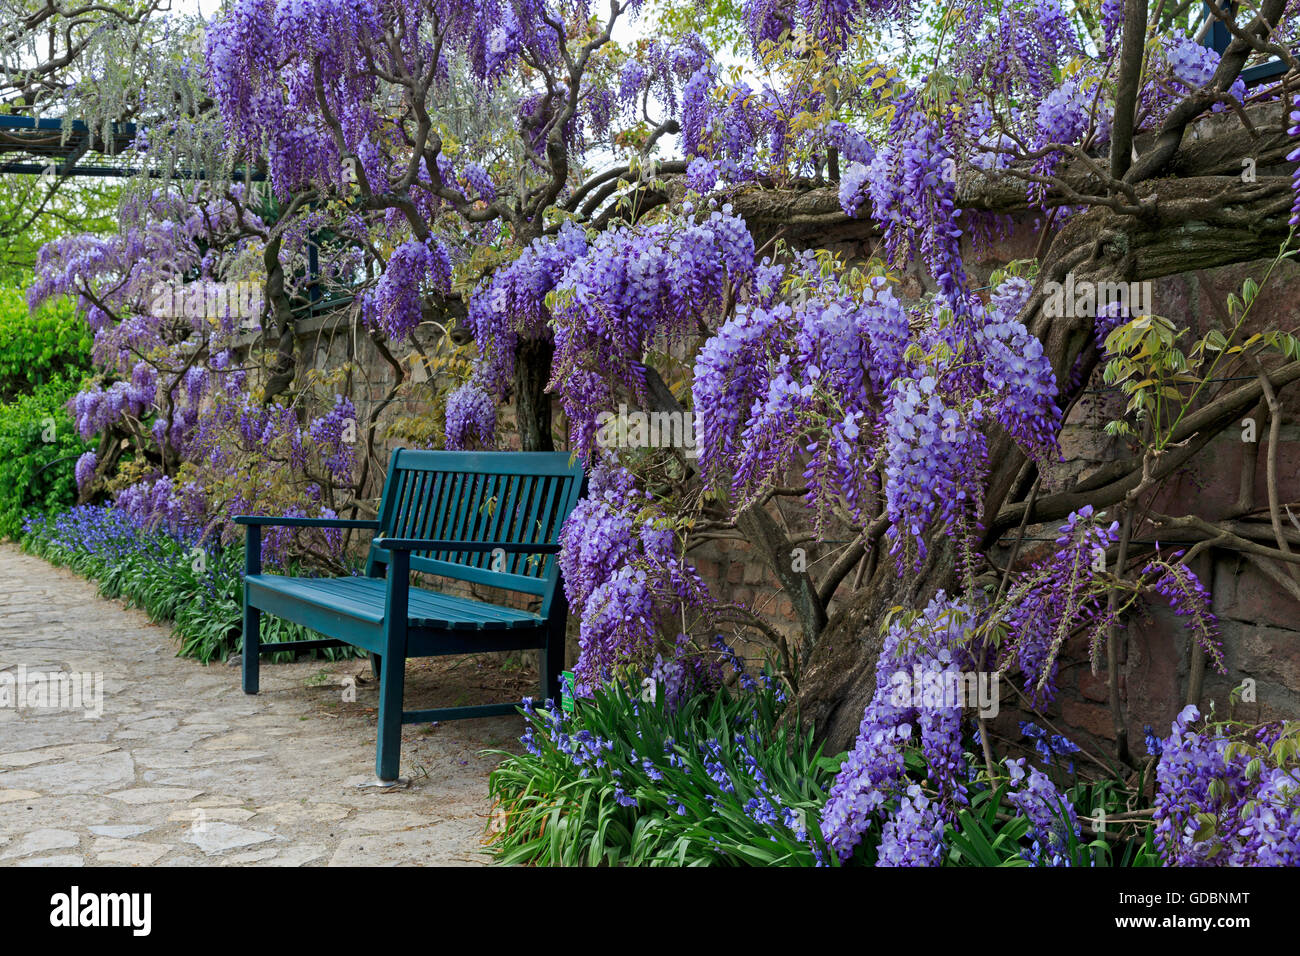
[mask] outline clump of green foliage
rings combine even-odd
[[[78,436],[65,404],[78,390],[90,367],[91,335],[68,301],[58,301],[31,313],[21,289],[5,288],[0,289],[0,537],[15,537],[21,532],[22,515],[31,510],[53,511],[73,505],[77,496],[74,471],[77,458],[90,447]]]
[[[160,529],[142,528],[111,506],[81,506],[56,514],[32,514],[26,519],[22,546],[28,552],[96,581],[103,596],[121,599],[146,611],[155,621],[170,622],[181,643],[179,654],[206,663],[224,659],[240,650],[242,642],[243,546],[222,547],[210,541],[176,535]],[[319,639],[320,633],[271,615],[263,617],[262,637],[267,643]],[[354,648],[317,648],[303,653],[332,660],[356,656]],[[293,652],[267,654],[264,659],[276,662],[294,659]],[[288,568],[290,574],[302,569]]]
[[[823,758],[810,733],[783,726],[784,696],[776,685],[735,693],[726,690],[692,696],[673,709],[661,697],[643,699],[619,684],[596,689],[593,698],[578,701],[574,716],[527,703],[526,755],[495,752],[507,758],[491,775],[489,788],[496,804],[488,845],[497,862],[548,865],[812,865],[829,860],[818,826],[818,812],[840,760]]]

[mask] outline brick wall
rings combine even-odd
[[[1300,604],[1278,584],[1236,553],[1212,550],[1198,569],[1213,586],[1214,608],[1221,620],[1228,676],[1206,672],[1200,702],[1214,701],[1222,713],[1229,689],[1248,678],[1255,680],[1256,702],[1239,711],[1253,717],[1300,716]],[[1164,607],[1147,605],[1130,617],[1120,637],[1121,689],[1131,740],[1140,753],[1143,727],[1150,723],[1162,736],[1186,699],[1195,656],[1182,623]],[[1268,437],[1267,418],[1257,418],[1257,443],[1243,444],[1239,430],[1230,429],[1164,487],[1156,506],[1172,515],[1192,511],[1214,520],[1227,515],[1239,498],[1247,455],[1256,455],[1259,463],[1252,493],[1256,507],[1267,504],[1264,482]],[[692,552],[692,559],[718,599],[747,606],[789,637],[796,635],[791,602],[767,567],[743,541],[710,540]],[[363,420],[380,404],[393,384],[395,373],[365,336],[340,314],[305,323],[299,345],[311,368],[325,373],[352,359],[358,368],[353,395]],[[1065,424],[1061,442],[1065,459],[1045,476],[1046,490],[1068,488],[1101,464],[1130,454],[1123,442],[1104,436],[1101,425],[1122,413],[1123,400],[1117,390],[1105,386],[1098,372]],[[1177,276],[1155,283],[1153,309],[1190,327],[1187,344],[1216,323],[1229,292],[1238,292],[1247,275],[1262,279],[1267,262],[1252,262]],[[1093,675],[1085,646],[1068,644],[1058,684],[1062,691],[1050,717],[1059,725],[1102,743],[1115,737],[1104,673]],[[1248,332],[1268,327],[1294,328],[1300,299],[1300,268],[1287,261],[1276,272],[1253,311]],[[1036,242],[1036,221],[1026,215],[983,250],[970,250],[968,262],[976,285],[984,285],[993,269],[1011,260],[1032,256]],[[1279,448],[1282,501],[1300,501],[1300,425],[1300,405],[1294,393],[1283,393],[1285,413]],[[423,366],[413,349],[396,354],[414,375],[407,392],[387,414],[428,415],[433,405],[433,382],[422,378]],[[852,230],[838,229],[829,245],[851,260],[870,253],[877,238],[863,225]],[[903,277],[901,293],[914,296],[924,291],[929,281],[914,270]],[[825,559],[834,543],[807,543],[810,567]],[[1004,736],[1017,737],[1015,711],[1006,712],[999,725]],[[390,447],[410,442],[381,441],[377,456],[379,476]],[[1029,537],[1051,540],[1053,528],[1029,528]],[[435,334],[419,333],[426,353],[437,347]],[[798,504],[785,506],[788,521],[801,522]],[[762,645],[739,648],[749,658],[761,657]],[[569,663],[576,659],[576,631],[571,631]],[[374,503],[379,484],[362,491]],[[1291,529],[1296,550],[1300,552],[1300,532]],[[507,434],[503,444],[518,446]]]

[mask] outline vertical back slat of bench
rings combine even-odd
[[[486,476],[482,475],[466,474],[464,493],[454,514],[451,529],[447,536],[451,540],[471,540],[470,530],[474,523]],[[464,564],[467,552],[449,552],[445,559],[457,564]]]
[[[456,474],[454,494],[447,503],[445,518],[441,529],[435,537],[450,540],[457,540],[459,536],[459,528],[472,491],[474,475],[467,473]],[[449,552],[439,552],[429,556],[456,564],[456,558]]]
[[[399,466],[402,449],[396,449],[391,454],[382,493],[378,515],[379,527],[376,536],[384,535],[392,536],[393,530],[392,519],[396,504],[396,498],[400,495],[405,478]],[[386,554],[372,546],[369,553],[365,573],[369,577],[382,576],[386,571]]]
[[[442,505],[446,492],[448,473],[442,471],[431,473],[434,477],[430,494],[430,506],[427,510],[419,528],[418,537],[426,539],[432,537],[433,528],[442,511]]]
[[[532,476],[519,476],[518,481],[518,486],[516,498],[510,514],[504,540],[513,543],[519,543],[523,541],[522,528],[532,492],[533,482]],[[508,573],[515,573],[515,567],[520,556],[516,554],[510,554],[505,563]]]
[[[485,529],[482,540],[489,541],[501,541],[501,529],[503,525],[503,517],[507,511],[506,498],[516,484],[516,478],[512,475],[498,475],[494,491],[495,500],[492,509],[492,513]],[[489,553],[484,553],[479,556],[478,567],[484,568],[490,567],[491,557]]]
[[[548,487],[545,502],[539,517],[540,524],[538,541],[543,541],[558,537],[559,528],[553,527],[554,509],[557,494],[567,479],[556,477],[547,479]],[[551,563],[556,560],[554,556],[542,556],[540,575],[549,573]]]
[[[493,453],[398,451],[392,456],[380,506],[381,534],[392,537],[521,544],[552,543],[557,541],[561,523],[578,500],[582,470],[561,453]],[[492,552],[414,552],[411,569],[541,596],[544,614],[549,607],[558,581],[558,565],[554,556],[507,554],[503,571],[493,570],[496,560]],[[372,548],[366,573],[382,575],[386,571],[387,553]]]
[[[487,476],[475,522],[469,536],[469,540],[480,541],[493,541],[491,530],[495,517],[499,514],[498,491],[503,484],[509,480],[509,476],[494,474]],[[476,552],[469,555],[467,563],[477,568],[490,568],[491,556],[489,552]]]
[[[429,538],[434,539],[447,539],[451,521],[460,497],[465,477],[463,473],[449,472],[445,474],[443,497],[438,510],[436,518],[431,527]],[[429,557],[435,557],[431,552],[421,552],[422,556]]]
[[[502,515],[501,520],[496,530],[496,536],[494,540],[511,542],[512,529],[522,478],[517,475],[510,475],[508,494],[502,506]]]
[[[541,510],[546,488],[550,481],[549,476],[540,476],[533,482],[532,499],[527,514],[525,525],[521,530],[520,543],[535,543],[545,540],[545,529],[539,529],[538,522],[541,516]],[[515,573],[529,573],[530,568],[542,568],[542,555],[517,555]]]
[[[474,530],[473,541],[496,541],[495,530],[500,522],[500,493],[510,483],[511,475],[491,475],[484,491],[484,509],[478,517],[478,527]],[[478,551],[478,553],[469,555],[469,564],[474,567],[491,567],[491,551]]]
[[[426,472],[409,472],[408,484],[409,490],[402,507],[397,529],[397,534],[401,537],[414,537],[422,511],[426,504],[427,500],[425,487],[430,474]]]

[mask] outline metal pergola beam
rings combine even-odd
[[[67,129],[60,118],[38,118],[19,115],[0,115],[0,153],[23,153],[24,158],[0,165],[0,174],[39,175],[47,174],[65,177],[129,178],[141,175],[163,179],[164,173],[108,163],[85,162],[86,152],[102,156],[114,156],[126,149],[135,138],[137,127],[132,123],[113,123],[109,150],[102,149],[103,141],[83,121],[72,121]],[[170,178],[204,180],[211,178],[207,171],[182,169],[172,172]],[[265,182],[265,174],[244,169],[231,176],[237,182]],[[37,161],[46,157],[48,162]]]

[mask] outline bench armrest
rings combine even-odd
[[[560,544],[539,543],[476,542],[451,540],[392,538],[379,537],[372,542],[376,548],[393,551],[491,552],[499,549],[505,553],[520,554],[557,554],[560,550]]]
[[[238,515],[233,518],[234,523],[246,525],[245,554],[245,576],[260,575],[262,568],[262,543],[261,532],[263,527],[305,527],[379,530],[380,524],[379,520],[362,519],[317,518],[277,516]]]
[[[379,530],[380,522],[376,519],[352,519],[246,515],[234,516],[233,521],[238,524],[253,526],[302,527],[349,528]]]

